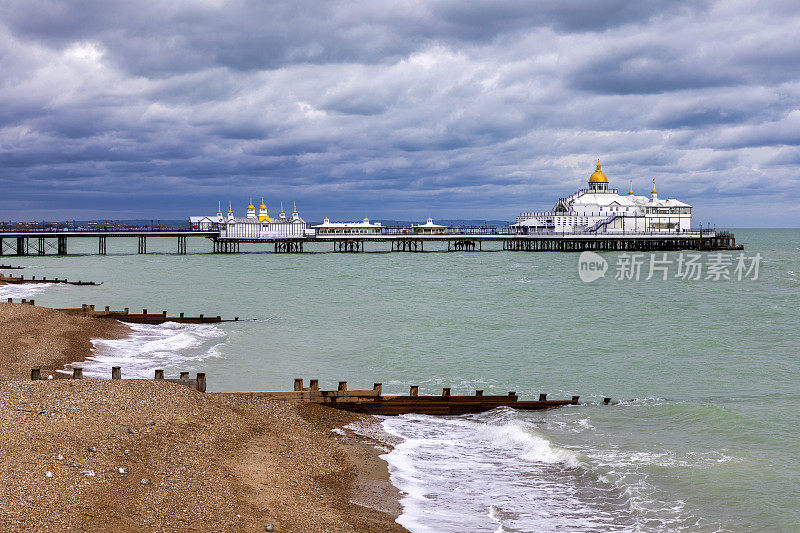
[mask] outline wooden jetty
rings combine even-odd
[[[27,278],[27,279],[23,276],[13,276],[2,274],[0,274],[0,282],[11,284],[44,284],[51,283],[75,285],[86,286],[93,286],[103,284],[89,281],[68,281],[67,279],[51,278],[42,277],[37,279],[35,276]]]

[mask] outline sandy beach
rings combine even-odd
[[[344,434],[330,430],[349,424],[376,426],[377,420],[315,405],[298,405],[255,398],[247,394],[203,393],[174,384],[150,380],[77,380],[29,381],[30,366],[53,370],[66,362],[80,361],[90,351],[90,338],[125,335],[125,327],[117,323],[69,316],[43,308],[2,303],[0,307],[0,355],[3,368],[0,395],[0,521],[8,531],[266,531],[270,525],[274,531],[405,531],[394,521],[399,512],[398,493],[389,482],[387,469],[376,448],[383,443],[344,430]]]

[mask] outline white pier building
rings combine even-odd
[[[543,212],[524,212],[519,215],[511,229],[522,234],[545,232],[570,233],[679,233],[691,230],[691,205],[674,199],[660,199],[654,183],[650,196],[635,196],[632,186],[626,195],[620,195],[617,189],[610,189],[608,179],[602,171],[599,159],[596,169],[588,181],[588,188],[579,190],[568,197],[560,198],[551,211]]]
[[[356,222],[331,222],[327,216],[322,224],[311,227],[315,230],[317,235],[348,234],[381,234],[383,230],[382,223],[372,223],[366,216],[362,221]]]
[[[236,217],[230,205],[227,215],[223,217],[220,207],[216,216],[190,217],[190,224],[193,229],[202,230],[218,230],[220,239],[238,239],[249,240],[302,237],[307,236],[307,224],[300,216],[295,206],[290,218],[286,216],[282,206],[278,217],[269,217],[268,210],[262,197],[261,203],[256,214],[256,207],[251,203],[246,207],[246,217]]]

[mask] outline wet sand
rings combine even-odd
[[[254,398],[245,394],[203,393],[175,384],[151,380],[77,380],[29,381],[30,361],[48,359],[53,369],[62,361],[73,362],[106,323],[87,325],[93,319],[54,316],[46,309],[29,308],[21,311],[0,309],[0,327],[3,343],[28,347],[36,357],[14,361],[15,349],[1,348],[6,381],[0,381],[0,520],[4,531],[263,531],[271,524],[276,531],[405,531],[394,520],[399,512],[398,491],[390,484],[385,462],[378,457],[378,441],[330,430],[349,424],[375,426],[377,419],[314,405],[300,405]],[[61,327],[49,348],[39,349],[37,339]],[[107,332],[120,335],[118,328]]]

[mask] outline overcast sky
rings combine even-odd
[[[295,200],[304,218],[470,218],[511,219],[521,210],[550,208],[556,200],[585,184],[599,156],[612,185],[646,194],[655,178],[661,197],[675,197],[695,205],[696,221],[739,226],[800,226],[800,1],[692,2],[565,0],[546,2],[492,0],[392,1],[217,0],[121,1],[99,0],[1,0],[0,5],[0,219],[176,218],[216,212],[217,201],[233,201],[237,214],[263,194],[272,211]]]

